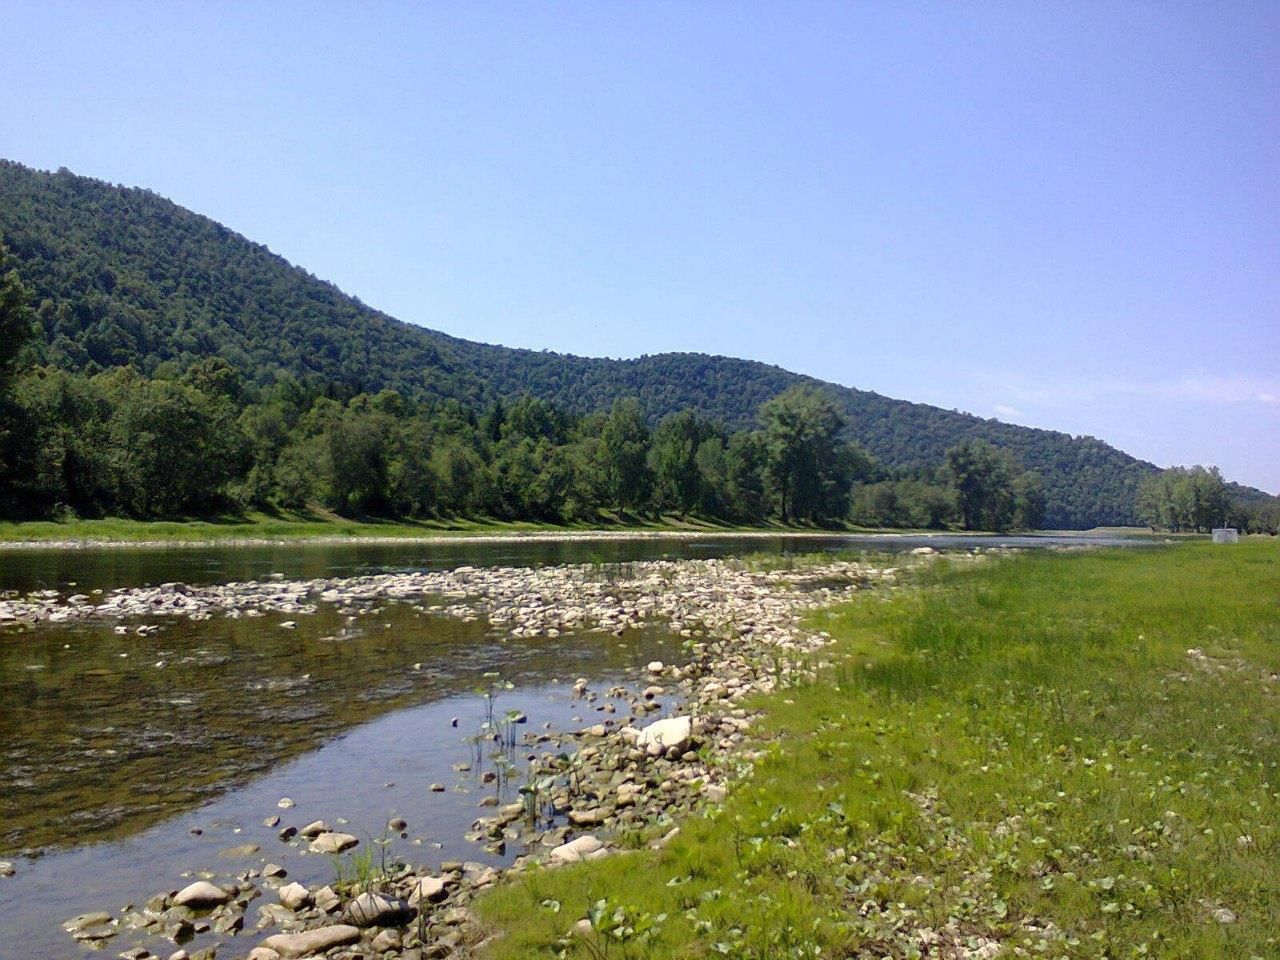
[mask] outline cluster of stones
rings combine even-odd
[[[656,615],[671,619],[676,630],[687,620],[714,615],[713,628],[738,619],[749,629],[773,609],[785,611],[788,601],[775,595],[778,584],[804,587],[804,575],[786,571],[754,574],[729,561],[701,561],[656,561],[605,567],[587,564],[552,567],[461,567],[450,570],[297,581],[271,580],[200,586],[174,583],[65,596],[53,590],[0,598],[0,623],[62,623],[75,621],[156,618],[206,619],[216,614],[234,618],[268,614],[304,615],[316,612],[319,602],[334,605],[340,612],[357,615],[384,601],[411,601],[444,596],[448,615],[474,620],[479,611],[512,637],[554,635],[589,625],[619,631]],[[864,577],[870,568],[856,563],[832,563],[809,575],[813,585],[825,578]]]
[[[243,929],[246,909],[262,893],[252,881],[263,872],[251,871],[233,884],[216,885],[206,880],[196,881],[179,890],[158,894],[140,907],[127,907],[119,922],[106,912],[89,913],[67,920],[63,926],[74,939],[93,947],[100,947],[107,941],[125,931],[134,930],[153,936],[164,936],[176,944],[186,943],[199,934],[233,935]],[[144,960],[152,955],[144,948],[133,948],[118,954],[125,960]],[[282,868],[268,866],[265,872],[283,876]],[[186,960],[187,952],[179,949],[172,956],[178,960]],[[197,951],[196,957],[202,954],[212,960],[213,954],[207,951]]]
[[[717,804],[758,755],[749,735],[753,717],[737,703],[747,694],[768,692],[825,666],[819,657],[800,656],[820,650],[829,637],[800,627],[804,611],[837,602],[866,583],[895,581],[899,570],[842,560],[777,571],[755,570],[737,561],[640,562],[607,569],[587,565],[544,568],[459,568],[449,571],[294,584],[232,585],[176,593],[197,599],[206,615],[216,598],[227,612],[283,601],[306,607],[318,600],[357,612],[359,604],[445,595],[445,615],[473,618],[482,613],[511,636],[529,636],[590,626],[621,630],[650,618],[666,618],[686,639],[687,661],[677,666],[653,661],[645,670],[649,686],[634,696],[632,715],[609,719],[571,734],[579,748],[566,759],[556,734],[526,734],[524,745],[554,744],[556,748],[530,758],[530,779],[548,784],[546,795],[537,797],[534,820],[523,802],[503,806],[476,820],[469,838],[497,849],[512,840],[528,851],[504,871],[473,862],[445,862],[436,873],[398,866],[373,889],[358,893],[286,882],[280,867],[248,872],[227,888],[204,881],[159,897],[118,922],[103,913],[68,921],[74,936],[91,939],[120,924],[181,939],[207,930],[234,937],[243,927],[245,907],[264,890],[274,890],[277,901],[258,910],[258,929],[279,928],[248,953],[248,960],[391,957],[412,960],[465,956],[480,936],[467,905],[477,894],[510,874],[623,854],[610,841],[621,830],[642,832],[658,847],[677,833],[680,820],[701,805]],[[319,821],[302,828],[283,827],[281,839],[306,838],[315,852],[337,853],[359,842]],[[660,700],[681,705],[681,714],[642,724]],[[178,949],[168,960],[213,960],[215,947],[190,953]],[[590,705],[602,699],[584,677],[573,691]],[[147,950],[127,951],[128,960],[147,960]],[[537,817],[550,813],[545,829],[537,830]],[[210,913],[200,916],[194,896]]]

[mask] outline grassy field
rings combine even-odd
[[[820,613],[816,622],[838,638],[836,670],[766,701],[765,756],[719,810],[686,825],[670,846],[554,871],[537,871],[499,888],[479,903],[481,914],[500,934],[489,951],[492,958],[581,957],[639,958],[944,957],[1246,958],[1280,956],[1280,681],[1280,546],[1264,542],[1220,548],[1201,543],[1143,550],[1027,555],[966,570],[940,568],[927,585]],[[567,931],[602,899],[595,926],[615,934],[566,937]]]

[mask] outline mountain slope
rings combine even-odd
[[[486,406],[497,397],[529,392],[583,413],[606,406],[619,396],[636,395],[652,418],[690,406],[736,427],[750,425],[760,403],[797,382],[819,382],[763,363],[697,354],[666,354],[619,361],[506,348],[467,341],[394,320],[221,225],[146,190],[119,187],[64,171],[49,173],[0,160],[0,235],[24,280],[36,293],[48,361],[78,371],[132,364],[149,373],[166,363],[184,367],[200,357],[219,354],[261,384],[283,373],[337,382],[353,390],[397,389],[405,393]],[[948,446],[968,437],[983,437],[1008,449],[1045,479],[1048,525],[1066,529],[1133,522],[1137,483],[1155,468],[1095,439],[1011,425],[837,385],[827,385],[851,417],[851,433],[890,467],[937,463]]]

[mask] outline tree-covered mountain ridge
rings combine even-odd
[[[762,403],[795,384],[819,385],[828,391],[849,418],[850,434],[890,468],[926,467],[941,460],[947,448],[967,439],[983,438],[1007,450],[1044,480],[1047,526],[1076,528],[1136,522],[1138,485],[1157,468],[1095,438],[1009,424],[822,381],[760,362],[705,354],[669,353],[622,360],[584,357],[477,343],[394,319],[209,218],[196,214],[148,190],[115,185],[62,170],[51,173],[0,160],[0,236],[25,283],[34,291],[44,361],[69,370],[88,371],[130,365],[149,375],[184,369],[203,357],[221,356],[253,382],[266,385],[283,375],[319,381],[347,394],[391,388],[412,397],[457,401],[479,411],[497,399],[532,394],[579,413],[606,408],[619,397],[635,396],[651,421],[684,409],[694,409],[735,429],[752,425]],[[1241,495],[1266,496],[1242,487]]]

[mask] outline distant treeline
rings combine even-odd
[[[1231,498],[1228,486],[1217,467],[1194,466],[1170,468],[1145,479],[1139,489],[1138,508],[1143,521],[1154,530],[1207,532],[1215,527],[1232,526],[1245,532],[1275,534],[1280,531],[1280,499],[1244,501]]]
[[[479,415],[450,401],[427,409],[388,391],[341,400],[285,382],[249,403],[239,396],[234,376],[222,361],[209,359],[174,380],[146,379],[125,368],[88,377],[45,367],[18,376],[6,402],[7,433],[0,473],[5,514],[10,518],[52,516],[192,517],[250,509],[301,510],[317,502],[348,516],[476,517],[570,523],[593,522],[605,513],[625,519],[667,514],[746,524],[774,521],[819,526],[849,521],[872,525],[1006,530],[1039,525],[1043,504],[1038,477],[1018,471],[1008,456],[980,440],[958,445],[936,469],[903,476],[886,470],[858,445],[838,438],[843,419],[830,400],[811,388],[795,387],[761,407],[761,429],[730,432],[690,411],[670,415],[651,431],[634,399],[618,400],[610,412],[576,418],[535,397],[497,405]]]

